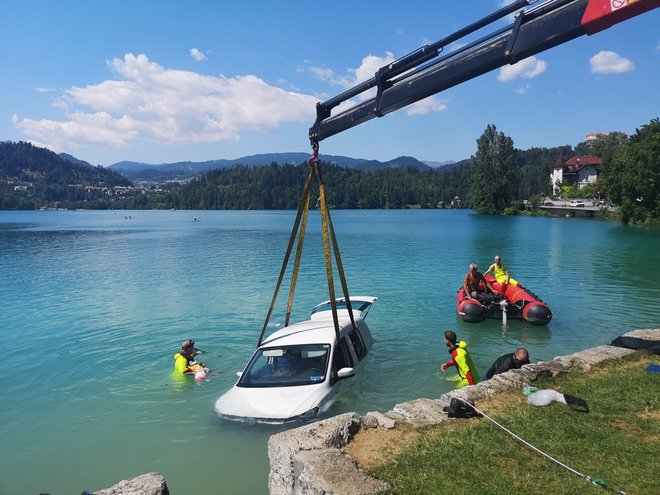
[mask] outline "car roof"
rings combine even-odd
[[[281,329],[275,332],[264,340],[261,347],[268,347],[286,345],[293,345],[317,343],[333,343],[335,340],[335,329],[332,319],[316,319],[296,323]],[[352,328],[349,317],[339,317],[340,334],[343,336]]]

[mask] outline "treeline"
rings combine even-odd
[[[401,169],[389,168],[366,172],[321,162],[320,167],[329,205],[341,209],[399,209],[414,206],[424,208],[439,208],[455,206],[466,207],[472,206],[467,199],[470,170],[468,159],[454,164],[430,171],[421,171],[416,168]],[[303,185],[309,171],[308,165],[279,165],[274,163],[269,166],[252,168],[244,166],[212,171],[169,194],[166,203],[179,209],[297,209]],[[555,148],[537,148],[516,152],[514,165],[516,178],[512,200],[524,200],[535,194],[549,193],[549,166],[559,154],[571,156],[573,150],[569,145]],[[318,196],[318,188],[314,182],[313,195]]]
[[[437,171],[421,172],[417,169],[384,169],[368,172],[345,168],[321,162],[320,168],[328,202],[333,208],[348,209],[380,209],[391,208],[398,209],[416,205],[426,208],[433,208],[449,204],[456,196],[462,197],[465,192],[465,167],[459,166]],[[299,203],[304,182],[309,172],[309,165],[279,165],[274,163],[269,166],[251,168],[244,166],[238,166],[231,169],[220,169],[209,172],[200,179],[193,180],[183,187],[170,193],[169,198],[173,207],[183,209],[296,209]],[[318,197],[318,185],[315,180],[312,192],[313,197]]]
[[[635,134],[629,138],[623,133],[611,133],[607,137],[578,145],[575,154],[589,154],[599,156],[603,165],[596,181],[580,188],[575,183],[556,184],[564,198],[574,197],[607,199],[618,205],[620,218],[624,223],[657,223],[660,219],[660,121],[656,118],[637,129]],[[514,213],[521,206],[515,202],[520,198],[521,191],[533,182],[522,173],[520,154],[514,147],[512,139],[496,129],[494,125],[489,125],[477,141],[477,151],[467,168],[468,180],[468,204],[479,213],[490,214]],[[546,179],[547,188],[539,188],[540,192],[549,193],[550,181]],[[551,163],[545,154],[546,164]],[[564,155],[563,160],[570,158]]]
[[[59,203],[66,203],[74,207],[89,202],[98,202],[103,205],[108,194],[103,193],[103,188],[111,188],[117,186],[131,186],[131,182],[123,176],[102,167],[94,167],[88,164],[69,162],[51,151],[25,142],[16,142],[2,141],[0,145],[0,209],[34,209]]]

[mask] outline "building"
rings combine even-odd
[[[594,133],[590,133],[586,135],[586,141],[593,141],[598,139],[605,138],[609,136],[609,133],[601,133],[598,132]]]
[[[587,185],[595,182],[600,171],[601,161],[599,157],[592,155],[575,156],[567,161],[563,161],[563,157],[560,154],[555,161],[550,167],[550,177],[553,189],[553,195],[561,194],[560,188],[561,184],[576,184],[579,189]]]

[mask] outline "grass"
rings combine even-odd
[[[590,413],[576,412],[565,404],[555,403],[542,407],[528,405],[525,396],[518,390],[476,403],[476,407],[517,435],[562,463],[591,478],[604,480],[607,488],[631,494],[659,494],[660,452],[660,375],[645,370],[649,363],[658,363],[658,358],[649,353],[639,351],[625,358],[601,363],[588,371],[576,370],[534,384],[540,388],[547,388],[585,399],[591,408]],[[370,475],[388,482],[392,486],[391,495],[420,494],[572,494],[606,493],[602,487],[595,485],[526,447],[485,418],[475,419],[460,419],[417,430],[419,435],[415,444],[396,457],[368,471]]]

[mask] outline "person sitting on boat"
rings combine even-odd
[[[460,380],[457,384],[457,388],[461,388],[467,385],[473,385],[479,382],[479,377],[476,369],[467,350],[467,344],[464,340],[457,343],[457,336],[455,332],[451,331],[445,331],[444,335],[445,343],[449,349],[451,359],[440,366],[441,371],[445,372],[448,367],[455,366],[457,370]]]
[[[496,294],[498,293],[493,288],[486,280],[484,276],[479,272],[476,263],[469,264],[469,271],[465,276],[463,289],[468,299],[478,299],[479,294],[487,293],[490,292]]]
[[[196,372],[205,370],[204,364],[195,361],[195,356],[200,354],[203,352],[194,347],[195,343],[194,340],[187,340],[181,343],[181,352],[175,353],[173,357],[175,361],[174,368],[175,372],[183,374],[195,374]]]
[[[529,352],[524,348],[518,348],[514,353],[510,353],[499,357],[492,365],[487,372],[485,380],[491,379],[495,375],[514,369],[519,369],[524,365],[529,363]]]
[[[511,284],[515,286],[521,285],[515,280],[510,277],[507,267],[502,262],[501,255],[495,255],[494,262],[487,270],[484,275],[492,272],[493,275],[502,288],[503,293],[507,285]]]

